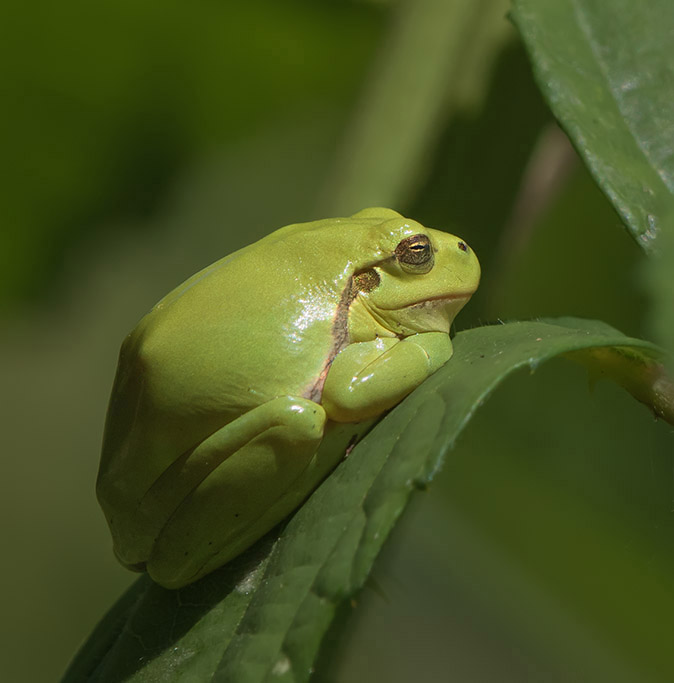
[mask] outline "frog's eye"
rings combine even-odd
[[[423,234],[418,234],[404,239],[396,246],[395,255],[403,270],[410,273],[417,273],[422,274],[427,273],[433,268],[434,262],[434,255],[432,246],[428,237]]]

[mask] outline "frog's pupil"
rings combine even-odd
[[[459,249],[462,251],[467,252],[468,248],[466,244],[462,241],[459,241],[458,244]]]

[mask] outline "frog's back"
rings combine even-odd
[[[309,234],[299,226],[288,226],[216,263],[192,277],[158,304],[138,326],[142,339],[138,352],[153,369],[153,377],[162,397],[169,397],[177,411],[191,409],[197,405],[236,415],[280,394],[306,395],[330,350],[333,320],[344,288],[351,275],[325,269],[326,254],[323,248],[308,249],[307,241],[326,242],[325,230]],[[322,276],[309,275],[321,260]]]

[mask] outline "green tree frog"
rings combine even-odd
[[[193,582],[237,556],[301,504],[345,455],[345,448],[319,448],[333,428],[375,419],[398,403],[451,357],[450,324],[478,286],[481,268],[473,251],[458,237],[426,227],[387,208],[370,208],[350,216],[287,226],[201,270],[160,301],[123,342],[109,407],[96,492],[111,530],[116,556],[128,568],[148,571],[153,580],[170,589]]]

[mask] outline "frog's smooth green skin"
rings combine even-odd
[[[162,299],[123,342],[107,419],[97,492],[112,533],[117,558],[130,569],[146,569],[154,580],[167,588],[177,588],[200,578],[242,552],[300,504],[344,455],[344,447],[324,447],[339,423],[358,423],[375,418],[395,405],[452,356],[449,332],[453,319],[478,286],[480,270],[476,256],[459,237],[425,227],[389,209],[367,209],[349,217],[287,226],[205,268]]]

